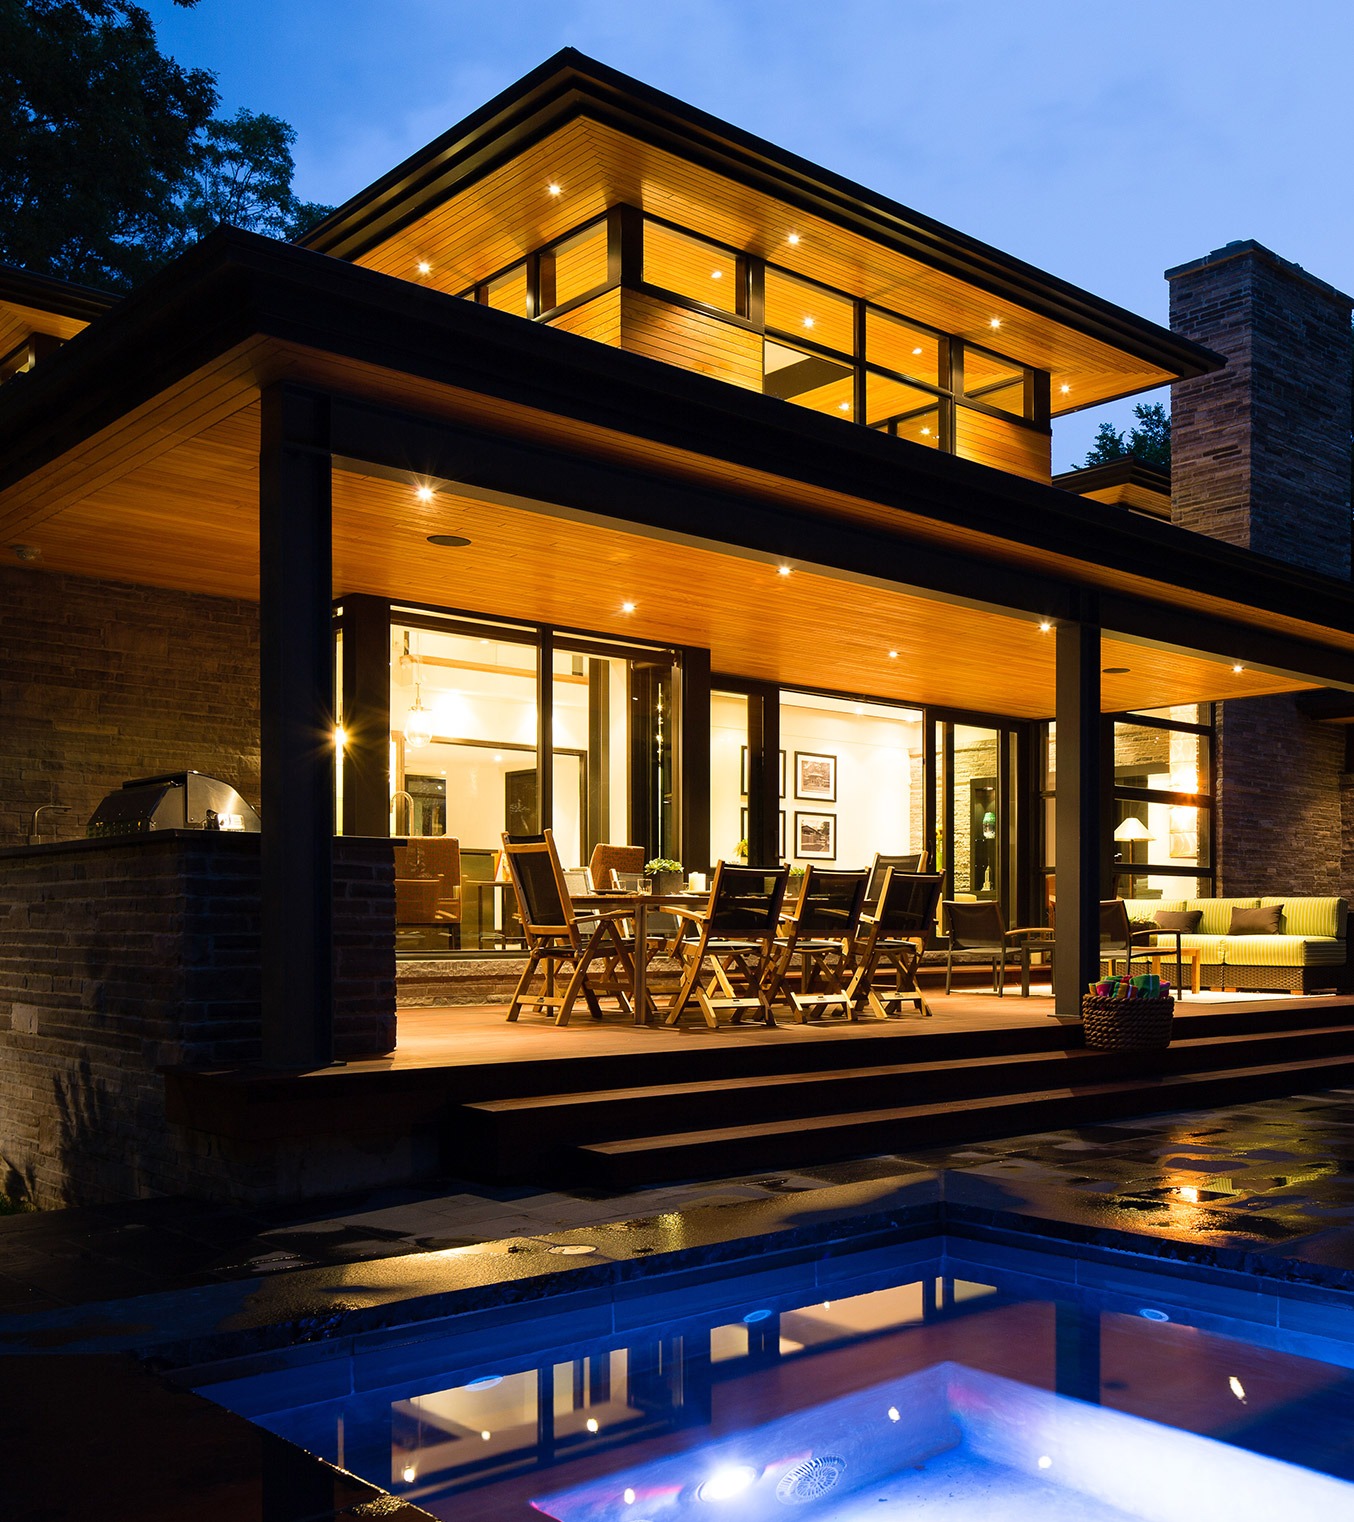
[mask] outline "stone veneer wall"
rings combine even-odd
[[[257,1060],[260,1050],[259,835],[168,832],[136,840],[79,842],[18,850],[0,856],[0,1189],[48,1207],[158,1193],[230,1194],[230,1160],[207,1141],[167,1122],[162,1066],[231,1067]],[[335,1036],[341,1057],[389,1052],[395,1044],[394,868],[389,842],[347,838],[335,841]]]
[[[1351,300],[1254,242],[1243,241],[1169,272],[1172,328],[1224,355],[1227,369],[1172,386],[1172,519],[1177,524],[1345,581],[1351,572]],[[1307,720],[1290,696],[1229,701],[1219,706],[1217,759],[1218,891],[1225,894],[1340,893],[1354,900],[1354,780],[1346,774],[1343,731]]]
[[[249,602],[108,582],[18,567],[0,569],[0,710],[5,738],[0,750],[0,846],[26,843],[34,808],[52,802],[69,805],[69,813],[43,815],[40,828],[49,835],[77,838],[103,795],[130,778],[192,768],[227,780],[256,808],[259,796],[259,663],[257,606]]]

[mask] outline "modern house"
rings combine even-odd
[[[873,852],[929,851],[952,895],[998,899],[1012,924],[1044,923],[1056,886],[1057,1008],[1071,1018],[1099,964],[1100,898],[1347,890],[1354,875],[1341,852],[1343,733],[1354,683],[1354,592],[1349,583],[1349,301],[1251,244],[1173,270],[1171,332],[567,50],[363,191],[295,247],[223,229],[120,303],[14,273],[0,281],[0,492],[4,731],[0,800],[0,1153],[38,1195],[225,1185],[211,1132],[165,1102],[164,1068],[313,1068],[396,1044],[394,954],[508,958],[508,909],[492,856],[502,831],[550,827],[569,866],[601,842],[633,842],[698,871],[721,859],[866,864]],[[1075,482],[1051,477],[1050,428],[1057,415],[1167,384],[1175,386],[1174,507],[1142,472]],[[225,778],[261,813],[262,832],[78,840],[101,798],[128,779],[191,770]]]

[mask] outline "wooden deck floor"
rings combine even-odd
[[[772,1030],[757,1025],[711,1029],[692,1019],[678,1028],[636,1027],[618,1018],[595,1022],[584,1011],[561,1030],[538,1016],[507,1024],[505,1005],[422,1007],[399,1011],[397,1048],[389,1056],[350,1062],[339,1072],[384,1071],[622,1055],[825,1042],[867,1042],[913,1030],[926,1033],[999,1031],[1023,1027],[1049,1027],[1059,1024],[1048,987],[1026,998],[1011,993],[999,999],[990,992],[958,991],[949,996],[927,991],[934,1018],[908,1017],[886,1021],[791,1023],[788,1018]],[[1178,1016],[1199,1018],[1244,1006],[1325,1006],[1334,1001],[1327,997],[1204,995],[1185,999],[1177,1006]]]

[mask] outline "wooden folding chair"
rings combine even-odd
[[[684,962],[684,976],[666,1017],[666,1025],[676,1025],[694,993],[708,1027],[717,1028],[719,1010],[731,1010],[731,1023],[740,1024],[744,1010],[757,1010],[768,1027],[776,1024],[765,986],[767,971],[773,956],[781,907],[788,878],[788,865],[774,870],[730,865],[722,861],[717,864],[707,906],[703,911],[673,910],[683,932],[674,947]],[[686,938],[688,926],[694,934],[694,941]]]
[[[536,836],[502,835],[505,858],[518,901],[528,952],[528,962],[509,1005],[508,1022],[516,1021],[523,1007],[554,1014],[555,1025],[565,1026],[580,994],[594,1019],[603,1019],[598,993],[615,995],[626,1015],[632,1014],[634,972],[630,949],[619,927],[620,914],[601,913],[581,924],[575,915],[553,841],[552,831]],[[556,974],[564,969],[570,974],[562,992],[556,992]],[[589,976],[595,962],[604,964],[601,978]],[[539,972],[544,986],[538,992],[529,991]]]
[[[824,1013],[835,1005],[848,1016],[852,1008],[846,990],[852,971],[853,953],[869,876],[867,868],[854,871],[824,869],[812,864],[807,865],[797,901],[791,912],[783,915],[766,983],[767,998],[772,1004],[784,995],[805,1024],[814,1012]],[[800,971],[799,988],[789,988],[787,980],[797,959]]]
[[[914,875],[926,873],[929,863],[929,855],[925,850],[905,855],[887,855],[876,853],[869,871],[869,879],[865,897],[864,908],[866,913],[873,913],[877,907],[885,875],[890,868],[901,874]]]
[[[862,937],[858,939],[857,966],[847,990],[854,1016],[868,1006],[879,1019],[888,1018],[888,1004],[914,1003],[927,1018],[932,1014],[916,982],[916,972],[923,949],[933,933],[944,875],[906,874],[887,868],[875,912],[861,914]],[[892,966],[898,985],[888,990],[875,986],[882,965]]]

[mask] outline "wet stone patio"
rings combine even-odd
[[[1109,1242],[1125,1233],[1145,1240],[1136,1249],[1202,1263],[1214,1262],[1299,1282],[1354,1289],[1354,1091],[1339,1090],[1177,1115],[1158,1116],[794,1171],[616,1192],[447,1184],[439,1191],[383,1191],[336,1205],[257,1212],[175,1198],[0,1218],[0,1318],[13,1327],[15,1316],[263,1276],[426,1253],[512,1239],[527,1246],[554,1236],[644,1218],[785,1200],[812,1192],[873,1184],[865,1193],[880,1204],[939,1174],[945,1203],[997,1225],[1006,1217],[1071,1241]]]

